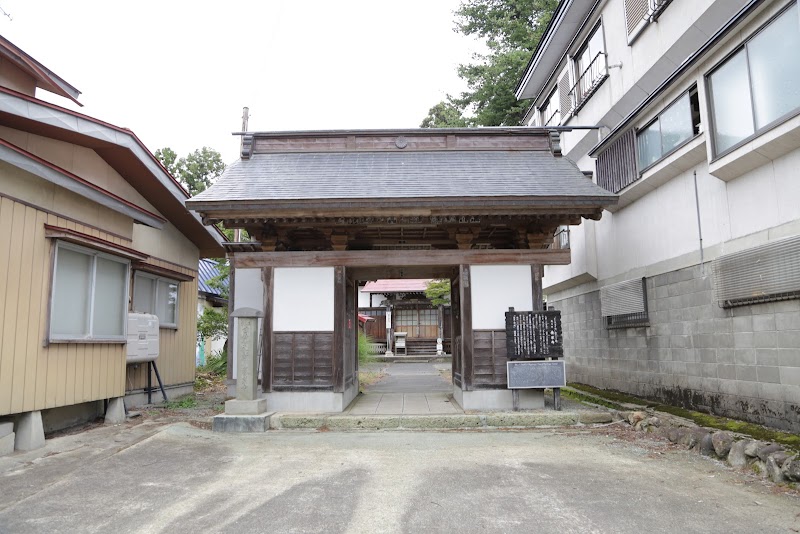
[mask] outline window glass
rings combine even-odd
[[[93,335],[98,336],[122,336],[124,332],[124,324],[127,306],[125,301],[126,297],[125,293],[127,274],[127,265],[101,257],[97,257],[96,261],[93,324]]]
[[[176,319],[177,297],[178,287],[176,283],[163,280],[158,280],[157,297],[157,314],[159,318],[159,323],[164,324],[174,325],[177,323]]]
[[[761,128],[800,107],[800,61],[797,56],[800,51],[800,21],[796,5],[784,13],[750,41],[747,45],[754,104],[756,128]]]
[[[56,258],[52,304],[50,312],[50,335],[54,340],[65,339],[99,339],[103,340],[116,339],[124,339],[127,307],[126,294],[128,282],[128,263],[121,259],[117,260],[112,257],[91,250],[65,245],[59,242],[56,249]]]
[[[134,280],[134,286],[133,307],[134,311],[141,313],[155,313],[155,308],[154,302],[155,294],[155,280],[144,276],[137,275]]]
[[[685,141],[693,136],[693,130],[692,117],[689,100],[690,100],[689,93],[687,93],[661,114],[659,118],[661,133],[661,155],[666,154]]]
[[[637,137],[638,147],[638,152],[639,168],[643,169],[655,162],[661,157],[661,138],[658,119],[648,127],[640,131]]]
[[[754,133],[749,84],[745,50],[742,50],[730,59],[710,76],[711,88],[711,96],[714,114],[716,152],[722,152]]]
[[[76,336],[83,337],[88,335],[89,299],[91,286],[92,264],[92,256],[68,248],[60,247],[57,250],[57,259],[55,269],[55,282],[51,315],[51,332],[58,336]]]
[[[154,314],[158,317],[160,325],[177,326],[178,282],[138,272],[134,280],[134,310],[138,312]]]

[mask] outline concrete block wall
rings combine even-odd
[[[650,327],[606,329],[600,311],[599,290],[558,301],[549,300],[548,305],[562,311],[562,319],[568,380],[656,399],[667,403],[750,421],[800,433],[800,299],[722,309],[713,298],[711,269],[700,265],[647,278]]]

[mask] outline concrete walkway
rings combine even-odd
[[[366,393],[424,393],[439,392],[452,393],[452,384],[449,379],[451,367],[449,363],[437,363],[414,361],[400,361],[395,362],[376,364],[367,364],[369,369],[380,369],[385,375],[380,381],[364,388]]]
[[[379,382],[364,387],[362,392],[349,406],[343,415],[414,415],[463,414],[463,410],[452,401],[452,385],[449,379],[450,373],[450,363],[437,363],[418,361],[372,363],[362,367],[370,371],[384,373],[383,378]]]
[[[433,392],[429,393],[367,393],[359,395],[344,413],[351,415],[369,415],[373,414],[380,415],[394,414],[401,415],[449,414],[464,413],[461,409],[451,401],[451,397],[446,392]]]

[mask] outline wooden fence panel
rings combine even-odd
[[[273,390],[307,389],[311,388],[324,389],[332,389],[334,384],[333,379],[333,365],[334,351],[333,332],[274,332],[273,337],[274,342],[273,351]]]

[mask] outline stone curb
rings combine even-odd
[[[800,455],[779,444],[753,439],[745,435],[723,430],[703,427],[678,417],[660,413],[656,416],[647,411],[634,411],[620,414],[636,431],[657,433],[676,445],[682,446],[701,455],[722,460],[732,467],[749,470],[762,478],[768,478],[776,484],[788,482],[800,482]]]
[[[319,415],[275,414],[270,421],[270,428],[275,429],[321,429],[341,431],[354,430],[397,430],[401,429],[420,430],[515,428],[555,427],[572,426],[583,424],[600,424],[613,422],[611,413],[581,412],[554,412],[542,413],[520,412],[502,412],[500,413],[470,414],[413,415]]]

